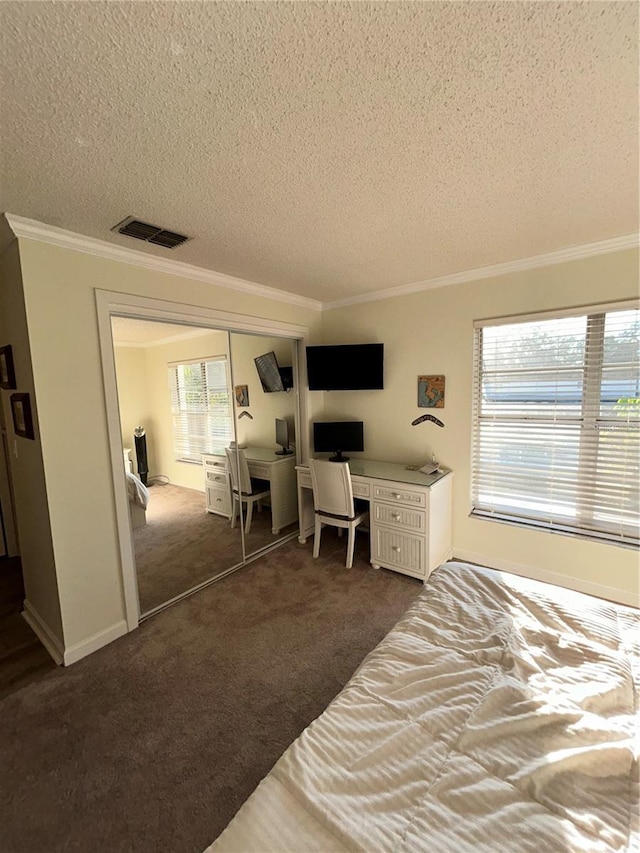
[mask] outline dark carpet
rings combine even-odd
[[[141,613],[145,613],[242,562],[242,546],[238,521],[235,528],[231,528],[229,519],[205,511],[205,493],[179,486],[157,484],[150,487],[150,498],[147,510],[147,524],[133,531],[135,557]],[[245,538],[246,553],[253,553],[273,543],[296,528],[293,524],[278,535],[272,534],[270,509],[266,505],[261,512],[255,512],[249,534]]]
[[[138,630],[68,668],[59,668],[0,700],[0,778],[4,794],[0,800],[0,849],[5,853],[24,851],[170,851],[174,853],[198,853],[214,840],[287,746],[320,713],[343,686],[366,655],[388,631],[423,588],[417,580],[368,566],[367,536],[359,533],[354,568],[344,569],[346,541],[329,528],[323,534],[321,558],[311,559],[312,540],[303,547],[294,540],[144,622]]]

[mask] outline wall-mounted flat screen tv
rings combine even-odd
[[[383,389],[384,343],[372,343],[370,344],[306,346],[308,384],[310,390],[360,390]]]

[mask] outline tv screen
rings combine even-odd
[[[306,347],[308,382],[310,390],[361,390],[384,389],[383,378],[384,346],[381,342],[370,344],[320,345]]]
[[[313,422],[314,452],[330,452],[335,454],[330,460],[336,462],[347,461],[350,458],[342,455],[343,451],[360,452],[364,450],[363,421],[345,421],[341,422]]]
[[[272,351],[254,358],[255,365],[264,391],[269,392],[287,391],[293,388],[293,367],[279,367],[275,352]]]
[[[276,451],[276,455],[291,455],[293,452],[289,447],[290,440],[289,425],[287,421],[283,419],[275,418],[275,438],[276,444],[280,445],[281,450]]]
[[[285,390],[277,360],[275,353],[273,351],[259,356],[254,359],[258,374],[264,391],[271,392],[283,391]]]

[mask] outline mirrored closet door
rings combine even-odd
[[[294,340],[114,316],[112,323],[124,465],[126,470],[140,615],[145,616],[235,568],[298,529],[295,477],[295,436],[297,397],[291,386]],[[281,391],[271,386],[278,381],[265,371],[275,360],[284,381]],[[234,489],[248,469],[251,493],[245,488]],[[144,494],[141,485],[146,487],[146,507],[142,506]]]

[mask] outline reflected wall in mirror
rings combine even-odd
[[[141,616],[243,562],[242,534],[239,528],[231,529],[229,515],[207,511],[207,485],[220,485],[202,461],[210,454],[225,460],[225,448],[235,437],[228,332],[119,317],[112,317],[112,325],[124,463],[128,476],[128,492]],[[134,429],[144,426],[148,469],[148,503],[145,510],[140,481],[135,479],[138,470]]]
[[[234,385],[248,386],[249,407],[236,410],[236,426],[237,442],[247,461],[250,476],[256,481],[255,489],[269,490],[269,496],[261,501],[262,505],[253,508],[250,529],[245,535],[245,553],[251,555],[298,530],[298,514],[295,467],[296,463],[296,423],[297,389],[270,392],[265,391],[254,359],[268,353],[274,352],[279,366],[289,376],[292,368],[295,343],[288,339],[232,332],[230,336],[231,358]],[[276,437],[283,439],[284,423],[287,428],[290,453],[284,455]],[[246,529],[247,503],[243,503],[242,510]],[[276,421],[279,421],[279,435],[276,436]]]

